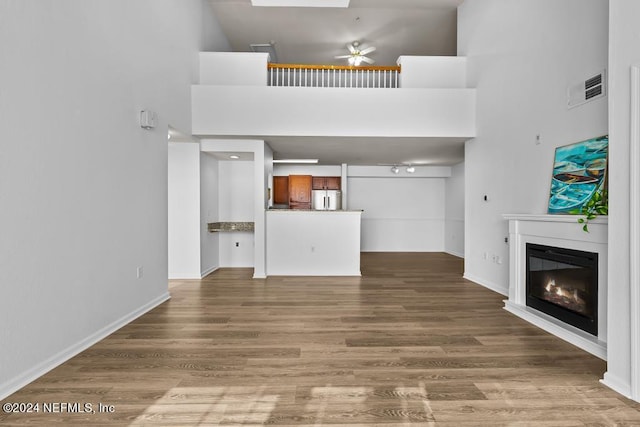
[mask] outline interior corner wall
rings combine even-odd
[[[242,152],[253,153],[253,175],[254,179],[253,196],[254,222],[255,226],[254,235],[254,256],[253,260],[254,270],[253,278],[266,278],[266,239],[265,234],[266,230],[265,211],[268,205],[267,190],[270,183],[269,177],[274,175],[272,163],[273,158],[272,149],[262,140],[226,139],[203,139],[200,144],[202,152]]]
[[[198,147],[200,158],[200,216],[199,221],[200,243],[201,247],[200,254],[200,261],[201,277],[203,277],[219,268],[220,266],[220,260],[219,245],[220,233],[212,233],[208,231],[208,223],[219,222],[219,216],[218,212],[219,201],[219,180],[218,176],[219,166],[219,162],[213,155],[200,151]]]
[[[212,3],[208,0],[201,0],[202,4],[202,11],[201,15],[202,23],[202,42],[200,50],[206,52],[226,52],[231,51],[230,45],[222,30],[220,23],[213,10]]]
[[[254,188],[255,184],[254,169],[254,161],[226,160],[219,162],[219,170],[217,180],[219,184],[219,221],[228,222],[254,222],[255,214]],[[220,267],[254,267],[254,233],[248,232],[220,232],[215,234],[219,235]]]
[[[465,177],[464,173],[465,167],[464,161],[456,165],[451,168],[451,177],[445,179],[445,239],[444,237],[445,252],[460,257],[464,258],[464,206],[465,188],[464,183]]]
[[[465,144],[465,277],[504,294],[508,293],[508,245],[503,241],[508,234],[508,225],[501,215],[507,213],[546,213],[554,152],[556,147],[607,134],[608,130],[606,96],[572,109],[566,109],[566,94],[568,85],[586,79],[607,67],[608,17],[608,0],[567,0],[560,2],[553,0],[484,0],[464,2],[458,9],[458,55],[467,56],[469,87],[476,87],[476,137]]]
[[[197,79],[197,62],[202,40],[202,0],[147,0],[127,1],[24,0],[0,2],[0,111],[3,139],[0,149],[0,285],[4,297],[0,299],[0,400],[168,298],[167,183],[167,131],[169,124],[186,132],[191,129],[190,87]],[[157,113],[157,126],[149,131],[139,127],[139,113],[146,108]]]
[[[632,239],[636,241],[640,236],[630,234],[630,201],[631,197],[630,176],[630,159],[637,166],[637,159],[631,159],[631,108],[631,66],[640,67],[640,54],[638,50],[640,43],[640,28],[637,23],[637,18],[640,14],[640,1],[609,0],[609,46],[610,50],[609,61],[609,118],[610,122],[609,179],[609,226],[608,311],[609,315],[607,372],[604,377],[604,383],[623,394],[631,397],[636,401],[640,400],[638,378],[640,361],[631,359],[632,331],[630,327],[632,314],[630,310],[631,288],[640,284],[631,282],[630,268],[632,263],[638,263],[637,259],[631,260],[629,256]],[[632,307],[638,303],[631,301]]]

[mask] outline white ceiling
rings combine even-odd
[[[251,51],[250,44],[274,42],[278,63],[315,64],[346,64],[346,60],[335,60],[334,56],[347,54],[346,45],[356,40],[361,42],[362,46],[374,46],[378,49],[369,56],[376,61],[375,65],[395,65],[399,55],[451,56],[456,54],[456,34],[457,8],[464,0],[351,0],[349,8],[252,7],[250,0],[209,0],[217,18],[234,51]]]
[[[346,60],[335,60],[334,56],[347,54],[346,45],[357,40],[363,47],[374,46],[378,49],[367,56],[375,60],[375,65],[394,65],[400,55],[456,56],[456,24],[457,8],[464,0],[351,0],[349,8],[252,7],[250,0],[209,0],[233,51],[251,51],[250,44],[274,42],[278,62],[302,64],[346,64]],[[349,138],[297,137],[273,137],[260,135],[274,149],[274,158],[318,158],[321,164],[338,164],[342,163],[366,165],[404,163],[451,165],[463,160],[463,140],[435,138]]]
[[[340,138],[312,137],[268,137],[264,139],[274,151],[274,158],[317,158],[321,164],[338,164],[345,163],[355,165],[397,164],[453,165],[463,160],[465,139],[455,138],[398,138],[344,137]]]

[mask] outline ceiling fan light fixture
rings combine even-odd
[[[373,52],[377,49],[372,46],[362,49],[360,47],[360,42],[357,40],[347,45],[349,53],[345,55],[339,55],[335,56],[335,59],[347,59],[349,66],[360,66],[364,62],[372,64],[376,61],[366,56],[369,53]]]

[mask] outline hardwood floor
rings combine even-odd
[[[251,280],[251,269],[223,269],[200,281],[173,281],[169,287],[173,298],[3,401],[40,403],[40,413],[0,414],[1,425],[248,425],[503,426],[640,426],[640,407],[598,383],[606,368],[604,362],[502,310],[504,297],[462,278],[462,260],[445,254],[367,253],[362,256],[363,278],[271,277],[265,280]],[[87,413],[44,413],[44,402],[91,404],[91,409],[97,412],[100,405],[113,405],[113,412]]]

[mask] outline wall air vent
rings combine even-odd
[[[271,41],[270,43],[257,43],[249,44],[252,52],[268,53],[269,57],[268,62],[273,63],[277,63],[278,61],[275,49],[275,42]]]
[[[579,83],[574,84],[569,87],[567,91],[567,105],[569,109],[583,104],[589,101],[605,96],[606,92],[606,80],[605,69],[599,73]]]

